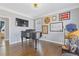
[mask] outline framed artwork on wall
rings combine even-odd
[[[29,21],[27,20],[22,19],[18,18],[16,18],[16,26],[23,27],[29,27]]]
[[[42,33],[44,34],[48,34],[48,25],[42,25]]]
[[[52,17],[48,16],[44,18],[44,22],[45,24],[49,24],[51,20],[51,18]]]
[[[57,20],[57,16],[55,15],[56,16],[52,16],[52,21],[56,21]]]
[[[54,22],[56,23],[51,23],[50,26],[50,32],[63,32],[63,22]]]
[[[65,13],[60,13],[59,16],[59,20],[61,21],[66,20],[70,20],[70,12],[63,12]]]

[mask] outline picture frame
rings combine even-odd
[[[44,16],[44,24],[49,24],[51,21],[51,17],[50,16],[46,16],[45,18]]]
[[[70,20],[70,11],[68,12],[64,12],[59,14],[59,20],[61,21],[66,20]]]
[[[52,17],[52,21],[56,21],[57,20],[57,16],[55,15],[53,16]]]
[[[56,23],[51,23],[50,26],[50,32],[63,32],[63,22],[54,22]]]
[[[16,22],[16,26],[21,27],[29,27],[29,21],[24,19],[16,18],[15,20]]]
[[[48,34],[48,25],[42,25],[42,33],[44,34]]]

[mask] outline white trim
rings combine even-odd
[[[11,42],[9,41],[10,46],[11,45],[21,42],[20,39],[19,41]]]
[[[46,40],[40,39],[41,41],[45,41],[58,44],[63,45],[64,45],[64,41],[63,43],[54,41]],[[20,43],[21,41],[22,40],[18,40],[20,41],[10,42],[10,45],[17,44],[15,43]],[[23,40],[24,43],[26,40]],[[27,40],[29,40],[28,38]]]
[[[11,9],[1,6],[0,5],[0,9],[6,11],[17,14],[23,16],[27,17],[28,18],[33,19],[33,18],[24,14],[20,12],[15,11]]]
[[[43,39],[45,40],[41,39],[40,40],[49,42],[58,44],[63,45],[64,45],[64,42],[59,42],[48,40],[47,40]]]
[[[11,42],[9,40],[10,45],[17,44],[15,43],[20,43],[21,41],[20,39],[19,41]],[[26,40],[23,40],[24,43]],[[27,40],[29,40],[28,38]]]
[[[45,40],[41,39],[40,39],[38,40],[45,41],[58,44],[63,45],[64,45],[64,42],[59,42],[48,40],[43,39]],[[10,45],[17,44],[15,43],[20,43],[21,41],[20,39],[19,41],[11,42],[9,40]],[[24,43],[26,40],[23,40]],[[28,38],[27,40],[29,40]]]
[[[10,19],[10,17],[8,16],[4,16],[0,15],[0,18],[6,18]]]

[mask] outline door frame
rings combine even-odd
[[[4,16],[0,16],[0,18],[3,18],[2,21],[5,21],[5,39],[3,40],[8,41],[9,41],[9,21],[10,17]]]

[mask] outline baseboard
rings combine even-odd
[[[53,41],[47,40],[39,39],[43,41],[48,41],[49,42],[58,44],[63,45],[64,45],[64,43]],[[11,42],[10,41],[10,45],[18,43],[22,42],[21,41],[20,39],[19,41]],[[22,40],[24,41],[26,41],[26,40]],[[30,39],[26,39],[28,40]]]
[[[13,42],[9,42],[10,45],[17,44],[17,43],[21,43],[21,40]],[[26,40],[23,40],[23,42],[26,41]],[[30,39],[26,39],[28,40]]]
[[[63,45],[64,45],[64,43],[53,41],[47,40],[39,39],[43,41],[48,41],[49,42],[58,44]]]
[[[11,45],[21,42],[22,41],[17,41],[13,42],[9,42],[10,46]]]

